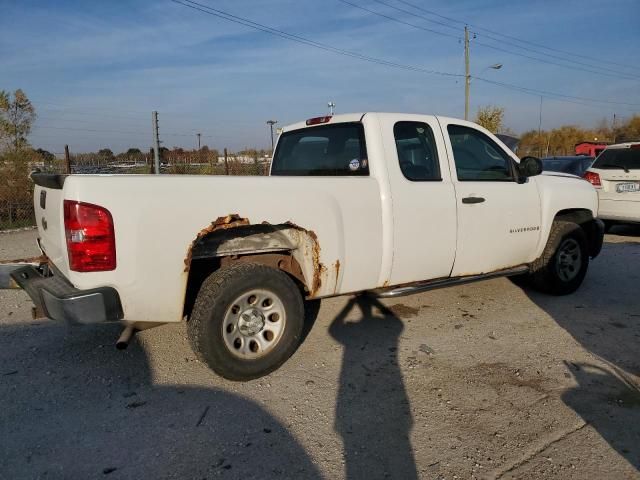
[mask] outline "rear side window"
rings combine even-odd
[[[636,147],[634,148],[613,148],[604,150],[596,159],[592,166],[593,168],[602,169],[613,169],[636,170],[640,169],[640,147]]]
[[[369,174],[369,169],[364,136],[364,130],[361,123],[342,123],[333,125],[326,125],[287,132],[283,134],[279,140],[272,164],[271,174],[275,176],[365,176]]]
[[[394,126],[394,135],[399,163],[402,172],[405,177],[412,181],[437,181],[441,179],[437,150],[432,130],[427,124],[418,122],[397,122]]]

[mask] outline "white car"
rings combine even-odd
[[[607,230],[617,223],[640,223],[640,142],[629,142],[609,146],[597,157],[592,165],[582,176],[596,188],[599,198],[599,212],[598,217],[604,221]]]
[[[29,293],[39,311],[53,319],[84,323],[119,321],[126,325],[125,332],[186,319],[192,348],[203,361],[226,378],[241,380],[259,377],[277,368],[294,352],[302,338],[305,300],[361,292],[390,297],[499,276],[529,275],[535,287],[558,296],[576,291],[586,275],[589,259],[599,255],[604,229],[597,217],[597,194],[590,184],[572,175],[541,175],[541,161],[530,156],[520,160],[493,134],[471,122],[437,116],[384,113],[358,113],[314,118],[286,127],[278,139],[269,177],[239,177],[168,175],[65,175],[33,174],[35,211],[43,257],[31,265],[0,265],[0,287],[20,286]]]

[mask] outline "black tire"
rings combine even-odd
[[[575,292],[581,285],[587,272],[589,261],[588,245],[586,233],[578,224],[566,221],[555,221],[552,226],[547,244],[541,257],[532,264],[531,284],[537,290],[554,295],[566,295]],[[568,255],[567,252],[575,252]]]
[[[216,271],[204,280],[201,286],[187,327],[190,344],[197,357],[219,375],[229,380],[244,381],[261,377],[277,369],[295,352],[302,339],[305,310],[301,292],[291,278],[281,271],[260,264],[244,263],[237,263]],[[238,349],[234,355],[231,350],[233,346],[227,346],[228,338],[234,334],[225,335],[223,329],[225,318],[228,323],[233,308],[238,307],[233,303],[252,290],[268,291],[280,302],[284,311],[283,324],[276,343],[257,358],[241,358],[242,352]],[[252,344],[251,339],[263,332],[270,320],[263,316],[261,321],[260,331],[253,336],[246,336],[241,331],[239,318],[237,322],[239,343],[247,341]],[[241,308],[251,309],[250,305]],[[237,316],[242,317],[242,311]]]

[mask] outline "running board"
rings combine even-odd
[[[459,277],[423,281],[385,289],[380,289],[372,290],[370,293],[379,298],[387,298],[398,297],[418,293],[435,289],[464,284],[501,277],[528,273],[530,268],[526,265],[519,266],[485,274],[474,275]]]

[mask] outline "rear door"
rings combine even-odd
[[[456,243],[456,205],[454,189],[448,166],[445,146],[436,117],[419,115],[403,115],[401,120],[394,114],[378,114],[380,120],[388,177],[391,187],[393,218],[393,261],[389,283],[393,285],[449,276],[454,262]]]
[[[452,277],[486,273],[518,265],[531,261],[531,253],[535,251],[540,234],[540,200],[535,178],[528,179],[523,183],[518,183],[515,160],[508,151],[487,133],[476,128],[469,122],[456,123],[441,118],[441,124],[450,157],[456,197],[458,229],[457,250]]]

